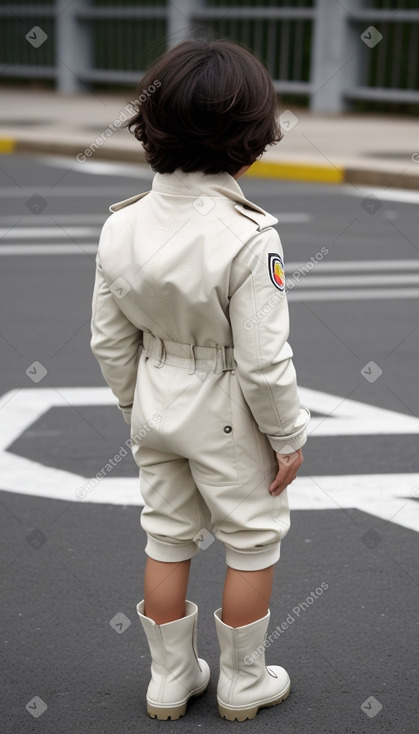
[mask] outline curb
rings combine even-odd
[[[345,172],[345,183],[355,185],[401,189],[419,190],[419,176],[402,172],[396,175],[394,172],[370,169],[348,168]]]
[[[260,161],[256,161],[245,175],[251,177],[296,180],[310,182],[336,184],[344,183],[345,179],[345,172],[343,168],[316,164],[285,162],[280,162],[264,160]]]
[[[296,162],[282,162],[265,160],[255,162],[245,176],[255,178],[286,180],[292,180],[309,183],[344,184],[399,188],[415,190],[419,190],[419,176],[403,172],[396,174],[392,171],[334,166]],[[19,139],[0,137],[0,154],[24,153],[65,155],[75,157],[82,152],[80,144],[73,143],[34,141]],[[114,161],[147,164],[144,153],[141,148],[135,152],[127,149],[113,147],[97,148],[92,159],[110,160]]]
[[[16,142],[14,139],[8,138],[0,138],[0,154],[11,153],[16,152]]]

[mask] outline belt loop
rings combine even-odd
[[[234,358],[234,354],[233,347],[228,346],[230,347],[227,347],[228,353],[228,362],[231,373],[233,376],[236,372],[236,363]]]
[[[217,348],[217,354],[220,358],[221,366],[221,370],[222,372],[226,371],[227,367],[225,356],[225,349],[223,346],[217,345],[216,350]]]
[[[159,337],[155,337],[155,339],[157,339],[159,343],[159,352],[160,352],[158,360],[159,360],[158,364],[155,365],[156,368],[161,368],[164,364],[165,359],[166,355],[166,352],[163,340]]]
[[[196,362],[194,350],[194,345],[190,344],[189,345],[189,351],[191,363],[191,366],[188,372],[189,376],[195,373],[196,369]]]
[[[147,358],[149,357],[150,345],[150,337],[149,332],[145,331],[143,333],[143,341],[144,349]]]

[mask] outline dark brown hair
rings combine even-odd
[[[169,173],[180,167],[184,172],[201,171],[208,173],[228,172],[233,176],[241,167],[252,164],[263,152],[269,144],[279,141],[282,136],[277,117],[277,96],[271,79],[265,67],[246,49],[229,40],[196,41],[190,40],[181,43],[156,60],[140,81],[137,88],[138,99],[134,106],[135,114],[124,124],[143,144],[147,161],[156,172]]]

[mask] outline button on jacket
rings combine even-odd
[[[289,316],[284,284],[282,244],[274,226],[278,220],[258,206],[247,200],[235,179],[227,173],[207,175],[200,172],[184,173],[179,169],[171,174],[155,174],[151,190],[112,205],[100,237],[93,299],[91,348],[128,424],[147,399],[140,381],[139,361],[144,350],[144,334],[158,340],[163,354],[164,342],[182,344],[193,359],[195,347],[231,347],[235,362],[233,374],[238,382],[240,396],[248,406],[258,428],[275,452],[289,453],[303,446],[307,439],[306,429],[310,416],[308,408],[300,404],[289,336]],[[224,432],[227,441],[230,422],[227,410]],[[158,427],[164,441],[164,421]],[[204,384],[191,374],[194,384]],[[203,403],[201,419],[205,422],[205,407]],[[211,442],[210,432],[205,440]]]

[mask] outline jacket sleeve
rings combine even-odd
[[[96,259],[96,270],[92,304],[91,333],[91,349],[98,362],[104,378],[118,401],[118,407],[122,412],[125,422],[130,424],[139,358],[142,350],[142,342],[143,332],[133,325],[121,310],[107,283],[98,252]]]
[[[289,315],[286,294],[281,281],[276,285],[270,273],[272,255],[279,255],[283,263],[283,250],[277,230],[270,228],[256,233],[240,251],[233,261],[230,282],[230,304],[229,309],[238,379],[244,396],[261,431],[265,433],[275,452],[288,454],[302,447],[307,439],[306,428],[310,418],[310,412],[308,408],[300,404],[297,386],[296,372],[292,361],[293,351],[287,340],[289,335]]]

